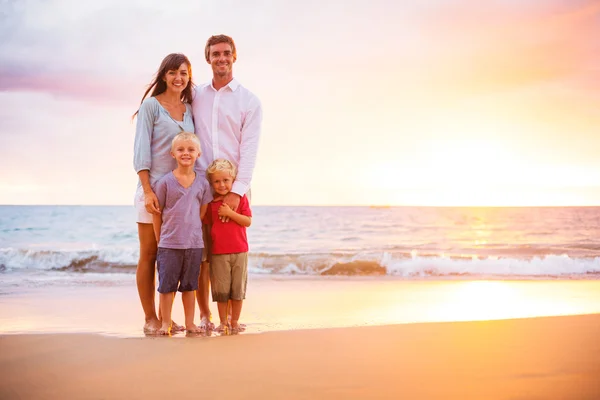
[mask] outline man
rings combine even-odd
[[[199,137],[202,145],[202,153],[199,163],[199,173],[204,174],[209,164],[217,158],[225,158],[236,164],[238,173],[230,193],[225,196],[224,201],[235,211],[239,205],[241,197],[249,191],[257,153],[262,121],[262,110],[260,101],[255,95],[233,78],[232,68],[237,58],[235,43],[231,37],[224,35],[215,35],[207,40],[205,48],[205,59],[211,66],[213,73],[212,81],[197,87],[192,105],[196,133]],[[207,328],[210,324],[210,312],[208,302],[209,279],[208,262],[203,262],[199,279],[198,300],[201,316],[201,328]]]

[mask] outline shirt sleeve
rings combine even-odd
[[[167,180],[168,174],[156,182],[153,188],[153,190],[158,199],[159,205],[161,212],[162,212],[166,203],[167,191]]]
[[[209,203],[213,200],[213,196],[212,191],[206,180],[205,179],[202,185],[202,190],[199,194],[200,205],[204,205]]]
[[[250,100],[248,111],[242,124],[241,132],[240,155],[240,159],[237,176],[231,191],[241,196],[245,195],[249,189],[256,160],[261,129],[262,121],[262,107],[258,98],[254,96]]]
[[[142,170],[151,170],[151,146],[156,110],[152,102],[145,100],[141,105],[138,112],[136,122],[136,129],[134,143],[134,160],[133,162],[136,173],[138,173]]]
[[[247,196],[245,195],[240,199],[240,204],[238,208],[238,213],[245,216],[252,217],[252,215]]]

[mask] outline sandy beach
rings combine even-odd
[[[128,399],[181,398],[190,396],[207,398],[300,399],[600,399],[600,343],[597,339],[600,332],[600,314],[496,321],[407,324],[403,325],[277,332],[223,337],[204,337],[173,340],[166,338],[119,338],[87,334],[0,335],[0,399]]]
[[[600,399],[600,352],[600,280],[529,280],[515,281],[407,280],[388,278],[305,278],[251,277],[251,295],[244,304],[243,321],[249,326],[246,333],[235,336],[187,337],[180,333],[171,338],[143,337],[140,308],[132,276],[117,282],[86,275],[86,280],[27,289],[8,289],[0,295],[0,399],[125,399],[198,396],[202,398],[299,399]],[[176,299],[173,317],[182,320],[181,302]]]

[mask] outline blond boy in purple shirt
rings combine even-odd
[[[175,291],[181,291],[185,317],[185,330],[191,333],[197,333],[202,330],[194,324],[195,292],[198,288],[198,280],[204,246],[202,234],[202,221],[208,204],[212,199],[212,194],[208,184],[204,177],[194,171],[194,164],[201,153],[199,139],[194,133],[182,132],[174,137],[171,147],[171,154],[177,163],[177,167],[157,181],[153,188],[160,206],[160,214],[152,216],[156,239],[158,244],[157,263],[159,279],[159,306],[162,317],[161,327],[157,333],[169,336],[172,323],[171,314]]]

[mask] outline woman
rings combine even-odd
[[[137,287],[145,317],[144,331],[150,333],[156,332],[161,326],[156,313],[155,300],[155,267],[157,248],[152,222],[152,214],[160,214],[158,200],[151,187],[156,181],[176,167],[176,162],[170,154],[171,141],[176,134],[182,131],[194,132],[191,106],[193,85],[191,64],[185,55],[174,53],[164,58],[153,80],[144,94],[140,107],[133,117],[137,115],[136,132],[134,144],[134,167],[139,177],[139,181],[135,197],[140,253],[136,274]],[[173,330],[183,328],[173,324]],[[151,97],[145,98],[151,90]]]

